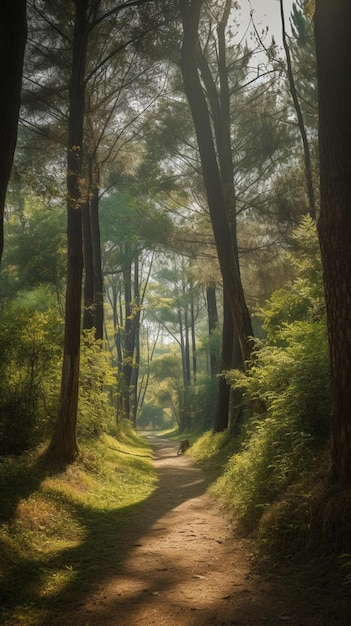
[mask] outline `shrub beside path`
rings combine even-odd
[[[313,601],[304,607],[283,579],[255,571],[251,566],[245,543],[236,536],[234,523],[218,502],[206,493],[207,476],[185,456],[177,456],[177,443],[147,435],[154,448],[154,460],[158,475],[158,485],[152,496],[141,505],[117,537],[109,563],[100,568],[95,587],[72,605],[63,607],[61,615],[54,623],[61,626],[149,626],[153,625],[182,626],[276,625],[284,623],[305,626],[334,624],[328,617],[324,619]]]

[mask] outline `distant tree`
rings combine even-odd
[[[26,0],[2,0],[0,12],[1,16],[0,23],[0,80],[2,87],[2,94],[0,98],[0,143],[1,147],[0,154],[0,263],[2,258],[3,246],[3,219],[7,187],[12,166],[17,137],[17,130],[20,102],[24,53],[27,34],[26,17]]]
[[[351,19],[351,3],[347,0],[316,0],[314,17],[318,74],[320,175],[321,207],[318,229],[323,261],[331,367],[331,475],[334,483],[350,486],[351,482],[351,331],[351,214],[350,210],[351,194],[351,85],[348,79],[351,72],[351,42],[349,30]]]
[[[208,324],[209,338],[211,338],[214,332],[218,326],[218,313],[217,309],[216,286],[215,282],[211,280],[208,284],[206,288],[206,298],[208,318]],[[215,378],[219,371],[218,356],[217,350],[210,344],[210,355],[209,353],[210,361],[210,374],[211,378]]]

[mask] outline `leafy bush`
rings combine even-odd
[[[237,511],[243,523],[248,526],[255,525],[263,512],[288,486],[298,479],[310,467],[315,455],[326,442],[329,426],[329,369],[326,326],[324,313],[321,276],[316,270],[319,266],[319,253],[316,233],[307,219],[296,235],[298,253],[295,258],[296,278],[290,287],[275,293],[261,314],[263,318],[263,327],[267,332],[267,340],[257,345],[257,351],[247,372],[232,371],[227,373],[227,378],[233,386],[240,387],[249,405],[259,399],[265,405],[265,412],[252,420],[248,426],[242,452],[232,457],[228,463],[225,474],[218,480],[214,491],[221,492]]]
[[[0,350],[2,357],[0,368],[0,454],[18,454],[42,441],[49,434],[54,417],[57,411],[57,406],[60,372],[61,336],[59,321],[56,314],[52,312],[45,313],[22,306],[14,305],[1,315],[0,326]]]
[[[83,440],[94,436],[98,436],[103,432],[112,432],[116,423],[116,411],[112,402],[112,396],[113,390],[116,386],[116,372],[112,365],[110,352],[104,350],[102,341],[94,339],[95,330],[91,329],[83,333],[81,348],[80,371],[80,386],[78,412],[78,436]]]

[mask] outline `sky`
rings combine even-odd
[[[238,22],[242,22],[242,26],[239,32],[245,32],[245,27],[248,23],[250,14],[251,6],[254,13],[254,17],[257,29],[260,32],[268,26],[269,28],[269,33],[274,36],[277,42],[281,42],[281,29],[280,6],[279,0],[239,0],[240,8],[237,14]],[[293,2],[293,0],[284,0],[284,5],[286,28],[289,33],[289,18]]]

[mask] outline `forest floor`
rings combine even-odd
[[[208,476],[185,456],[177,456],[177,443],[147,435],[154,449],[154,461],[158,475],[157,489],[142,506],[116,539],[110,559],[99,573],[94,589],[85,596],[83,589],[81,596],[62,608],[60,617],[46,626],[116,626],[161,625],[174,626],[267,625],[272,626],[284,623],[305,626],[325,626],[350,624],[349,618],[328,611],[328,594],[300,592],[288,577],[257,569],[250,557],[250,544],[238,536],[234,522],[218,501],[207,494]]]

